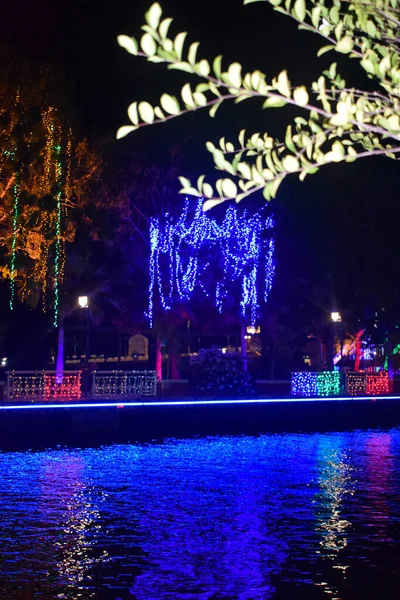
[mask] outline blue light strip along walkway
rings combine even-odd
[[[304,403],[326,402],[325,403],[370,401],[385,400],[400,400],[400,396],[388,396],[368,396],[346,397],[322,398],[287,398],[249,399],[205,400],[160,401],[147,401],[125,402],[122,400],[118,402],[108,402],[62,403],[52,404],[0,405],[0,411],[18,410],[51,409],[109,408],[112,407],[118,408],[133,407],[155,407],[178,406],[193,406],[255,404]]]

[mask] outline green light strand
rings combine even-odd
[[[61,186],[62,164],[58,159],[56,170],[57,181],[59,184],[59,190],[57,194],[57,205],[56,228],[55,256],[54,273],[54,316],[53,323],[54,327],[58,327],[59,315],[59,288],[60,266],[61,238]],[[58,145],[54,148],[59,156],[62,147]]]
[[[10,301],[10,310],[13,310],[14,306],[15,292],[15,281],[16,271],[15,267],[16,257],[16,251],[18,228],[19,204],[19,186],[16,182],[13,187],[13,219],[12,223],[13,227],[13,234],[11,248],[10,275],[10,286],[11,290]]]

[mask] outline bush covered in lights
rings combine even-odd
[[[191,358],[189,366],[189,381],[191,385],[197,387],[208,395],[223,396],[239,396],[252,395],[254,392],[254,383],[251,377],[245,368],[244,362],[242,356],[235,353],[223,354],[218,347],[213,347],[209,349],[201,349],[197,356]]]

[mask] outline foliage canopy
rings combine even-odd
[[[215,168],[227,175],[217,180],[215,188],[201,176],[195,185],[181,176],[182,193],[206,197],[205,210],[231,198],[238,201],[261,190],[266,200],[274,198],[283,179],[290,174],[297,174],[301,180],[329,163],[348,162],[374,155],[382,155],[396,159],[400,151],[400,10],[398,0],[244,0],[244,4],[263,1],[272,5],[273,9],[295,20],[301,29],[317,34],[323,41],[318,56],[330,51],[355,59],[372,83],[371,90],[358,89],[346,83],[334,61],[310,86],[292,86],[286,69],[269,81],[259,70],[244,73],[239,61],[225,66],[220,55],[210,62],[199,56],[199,42],[187,44],[187,31],[170,36],[171,18],[164,18],[160,4],[154,3],[146,14],[146,20],[140,40],[124,35],[118,37],[119,44],[131,54],[145,58],[149,62],[166,64],[167,68],[198,76],[202,81],[195,86],[188,82],[181,89],[180,98],[164,93],[155,107],[147,101],[133,102],[127,110],[131,124],[120,127],[116,137],[121,138],[140,127],[162,122],[205,107],[214,118],[220,105],[230,100],[236,103],[257,98],[263,100],[262,109],[279,108],[290,105],[300,112],[287,127],[283,140],[275,139],[266,132],[249,133],[241,129],[236,142],[220,138],[218,145],[208,141],[207,148],[212,156]]]

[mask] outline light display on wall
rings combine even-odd
[[[376,396],[385,394],[389,393],[389,377],[387,372],[383,371],[379,373],[367,373],[366,378],[366,391],[367,395],[372,395]]]
[[[156,289],[162,306],[164,310],[170,310],[174,299],[189,300],[196,286],[200,287],[208,298],[213,298],[219,311],[222,312],[224,304],[230,294],[232,282],[240,283],[241,293],[240,306],[242,315],[249,324],[255,325],[259,307],[259,287],[261,268],[263,271],[264,300],[267,301],[274,275],[274,244],[273,237],[266,241],[262,240],[262,233],[268,229],[273,230],[273,221],[271,217],[266,218],[258,214],[251,217],[245,211],[241,214],[232,206],[228,208],[221,224],[202,210],[203,200],[199,199],[195,205],[186,198],[182,214],[177,220],[168,214],[161,218],[152,218],[150,224],[150,270],[148,316],[152,326],[154,303],[154,296]],[[208,275],[209,269],[222,262],[220,277],[211,284]]]
[[[323,397],[332,396],[336,396],[340,394],[340,373],[336,371],[327,371],[325,372],[300,372],[292,373],[291,388],[291,392],[292,396],[300,396],[305,397],[318,396]]]
[[[377,373],[361,372],[363,373],[346,373],[346,389],[347,393],[353,396],[358,395],[365,395],[377,396],[389,393],[389,377],[387,372],[383,371]]]
[[[350,395],[354,396],[358,395],[362,395],[366,393],[366,373],[346,373],[346,392]]]

